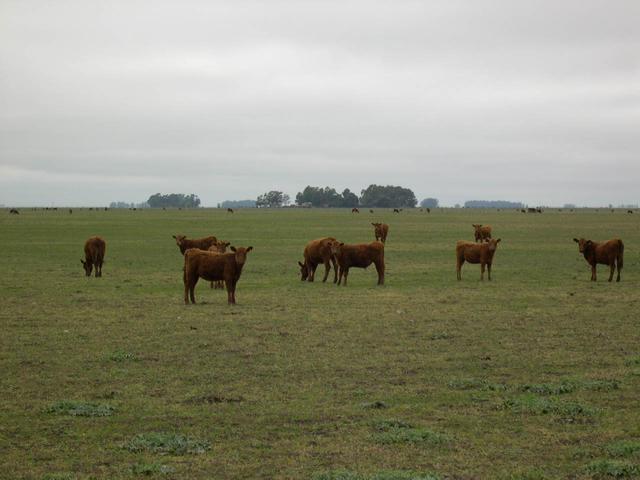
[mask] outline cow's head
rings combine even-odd
[[[181,250],[182,252],[183,243],[186,238],[186,236],[182,235],[173,235],[173,237],[175,240],[177,245]]]
[[[240,266],[244,265],[246,261],[247,255],[253,248],[252,246],[246,247],[236,247],[232,246],[231,245],[230,250],[235,253],[235,257],[236,263]]]
[[[472,224],[472,225],[476,231],[479,231],[481,229],[482,225],[483,224]]]
[[[487,244],[488,246],[489,251],[490,251],[494,252],[497,248],[499,242],[501,242],[501,238],[497,238],[499,239],[490,239]]]
[[[217,241],[214,245],[215,246],[215,250],[219,253],[225,253],[230,244],[230,242],[221,241]]]
[[[580,253],[583,253],[590,248],[593,244],[594,243],[590,240],[585,239],[583,238],[579,238],[581,239],[573,238],[574,242],[578,243]]]
[[[86,276],[90,276],[92,271],[92,263],[81,259],[81,262],[85,271],[86,275]]]
[[[343,242],[333,241],[327,242],[331,252],[331,256],[335,256],[339,255],[344,244]]]
[[[309,272],[307,267],[306,264],[302,263],[303,262],[298,261],[298,264],[300,268],[301,280],[301,281],[305,281],[308,278]]]

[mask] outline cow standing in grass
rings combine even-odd
[[[194,305],[195,303],[194,289],[200,277],[208,281],[216,281],[223,280],[227,289],[228,299],[228,304],[232,305],[236,304],[235,292],[237,283],[241,275],[244,264],[246,263],[247,255],[253,248],[252,246],[246,248],[242,247],[237,248],[232,246],[231,249],[232,253],[219,254],[198,249],[188,249],[183,256],[185,261],[183,274],[184,290],[184,298],[185,304],[189,304],[189,298]]]
[[[314,282],[316,268],[320,264],[324,264],[325,268],[325,273],[322,281],[326,282],[332,263],[334,271],[334,284],[338,279],[338,270],[337,261],[331,250],[330,244],[337,241],[332,236],[319,239],[313,240],[307,243],[303,253],[304,259],[304,263],[298,262],[300,269],[301,277],[301,281],[305,281]]]
[[[218,240],[215,244],[208,248],[208,251],[215,253],[222,254],[226,253],[226,249],[231,244],[228,242]],[[212,281],[210,285],[211,288],[220,289],[224,289],[224,282],[220,280],[215,282]]]
[[[619,282],[621,278],[620,276],[623,265],[624,245],[621,239],[612,239],[605,242],[595,242],[581,238],[580,239],[574,238],[574,242],[578,243],[580,254],[581,252],[591,267],[591,281],[596,281],[596,268],[597,264],[604,264],[610,267],[609,283],[612,281],[615,270],[617,265],[617,277],[616,281]]]
[[[388,234],[389,227],[388,224],[380,223],[371,223],[374,227],[374,233],[376,241],[381,241],[382,243],[386,243],[386,239]]]
[[[491,280],[491,270],[493,258],[498,245],[501,239],[491,239],[487,242],[478,244],[465,241],[458,241],[456,245],[456,265],[457,279],[461,281],[461,268],[465,261],[474,264],[481,263],[481,280],[484,280],[485,266],[488,272],[488,280]]]
[[[183,235],[173,235],[173,237],[176,241],[176,243],[181,253],[184,254],[186,250],[191,248],[195,248],[203,250],[207,250],[213,245],[217,244],[217,239],[215,236],[211,236],[198,239],[187,239],[187,237]]]
[[[336,242],[331,243],[331,250],[338,262],[339,268],[339,274],[338,285],[340,285],[344,277],[344,286],[346,286],[350,267],[366,268],[373,263],[378,274],[378,285],[383,285],[385,268],[384,257],[384,244],[378,241],[367,244],[348,244]]]
[[[86,240],[84,247],[85,259],[80,261],[82,262],[86,275],[91,277],[92,269],[95,268],[95,277],[102,277],[102,267],[104,259],[106,247],[106,242],[100,236],[93,236]]]
[[[491,233],[493,228],[489,225],[476,224],[472,224],[475,230],[474,233],[476,242],[482,242],[487,241],[492,238]]]

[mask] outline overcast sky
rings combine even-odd
[[[193,1],[126,0],[122,1],[0,0],[0,205],[103,205],[116,200],[140,202],[157,192],[196,193],[208,207],[224,200],[252,198],[273,188],[293,196],[308,184],[360,191],[371,183],[401,185],[413,189],[419,199],[432,196],[449,205],[473,199],[502,199],[555,206],[567,202],[586,205],[640,203],[640,0],[337,1],[271,0]]]

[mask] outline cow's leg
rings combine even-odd
[[[378,281],[377,285],[384,285],[384,279],[385,267],[383,262],[377,262],[375,265],[377,273],[378,273]]]
[[[621,270],[621,266],[619,260],[616,262],[617,268],[617,277],[616,281],[619,282],[621,277],[620,276]]]
[[[488,280],[491,281],[491,263],[488,263],[487,266]]]
[[[610,266],[610,271],[609,282],[612,282],[613,277],[615,270],[615,264],[613,261]]]
[[[481,263],[481,281],[485,280],[484,279],[485,267],[485,263]]]
[[[343,270],[344,274],[344,281],[343,285],[346,286],[347,286],[347,281],[349,269],[348,268],[344,268]]]
[[[337,282],[338,278],[338,267],[336,259],[333,257],[332,256],[331,261],[334,271],[334,279],[333,283],[335,284]]]
[[[189,279],[190,288],[189,289],[191,303],[194,304],[196,303],[195,299],[195,295],[194,290],[195,292],[195,287],[200,277],[196,276],[193,278]]]
[[[461,268],[464,262],[464,260],[462,260],[458,259],[457,262],[456,266],[457,280],[461,280]]]
[[[313,282],[314,281],[315,273],[317,266],[318,265],[314,263],[310,263],[308,267],[308,280],[309,282]]]
[[[592,265],[591,269],[592,271],[591,281],[596,281],[596,265]]]
[[[324,260],[325,272],[322,282],[323,280],[323,284],[327,280],[330,269],[330,263],[329,259]]]

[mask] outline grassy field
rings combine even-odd
[[[232,215],[218,210],[176,211],[23,211],[17,216],[0,211],[0,367],[0,478],[50,479],[127,478],[209,479],[214,478],[307,479],[455,479],[632,478],[640,477],[640,215],[606,211],[546,212],[540,215],[503,211],[440,210],[350,214],[347,210],[241,210]],[[375,268],[351,270],[348,287],[300,282],[297,267],[306,240],[331,235],[345,242],[373,241],[372,220],[389,222],[386,285],[376,288]],[[213,234],[238,246],[253,246],[237,290],[237,307],[227,306],[225,293],[200,282],[196,290],[197,305],[183,305],[182,258],[171,235],[180,233],[195,237]],[[478,265],[464,265],[462,282],[455,281],[455,241],[473,238],[472,223],[491,224],[501,242],[494,260],[493,281],[481,283]],[[626,245],[622,283],[607,283],[607,268],[600,267],[598,283],[589,282],[590,271],[571,238],[582,236],[597,240],[620,236]],[[84,240],[95,233],[107,239],[107,254],[102,278],[86,278],[80,262]]]

